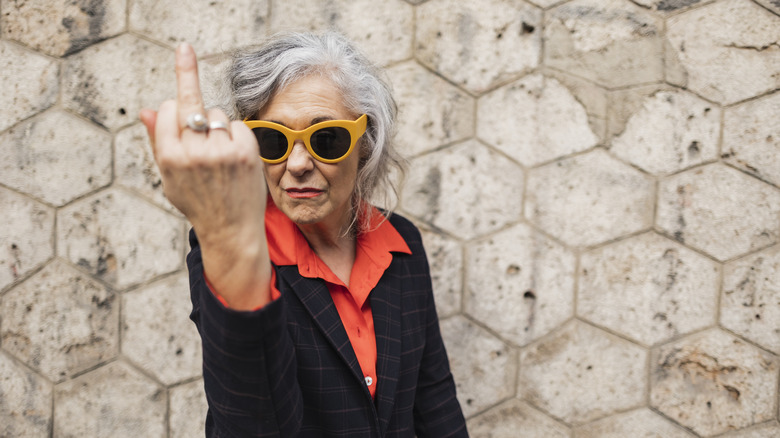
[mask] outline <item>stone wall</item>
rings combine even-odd
[[[381,0],[246,0],[216,1],[100,0],[1,0],[0,11],[0,207],[4,218],[0,233],[0,437],[200,437],[205,413],[198,337],[190,321],[185,264],[187,223],[164,199],[138,112],[174,95],[173,49],[181,41],[190,41],[201,57],[204,82],[209,85],[223,61],[222,52],[283,28],[341,29],[387,70],[401,108],[397,141],[410,160],[399,209],[422,227],[432,267],[442,327],[471,434],[476,437],[779,437],[778,394],[780,367],[780,2],[776,0]]]

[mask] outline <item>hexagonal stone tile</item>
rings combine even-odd
[[[464,299],[466,312],[515,344],[522,346],[546,334],[572,316],[574,311],[574,273],[576,260],[573,253],[524,224],[520,224],[487,238],[473,242],[468,246],[467,271],[468,285]]]
[[[396,142],[405,156],[411,156],[431,150],[441,145],[461,140],[473,135],[474,101],[470,96],[424,68],[414,61],[410,61],[395,66],[387,70],[394,89],[394,95],[398,104],[398,113]]]
[[[116,189],[111,189],[79,201],[61,210],[58,217],[57,230],[59,255],[89,271],[93,275],[121,289],[180,268],[183,263],[184,232],[181,222],[172,216],[136,198]]]
[[[3,216],[4,226],[0,228],[0,277],[0,290],[21,279],[29,273],[36,269],[53,255],[54,251],[53,243],[54,237],[53,233],[55,214],[53,210],[26,197],[0,187],[0,211],[4,212]]]
[[[118,34],[125,30],[126,10],[126,0],[91,0],[87,2],[67,0],[12,0],[3,2],[0,6],[0,21],[3,37],[19,41],[37,50],[56,57],[74,53],[94,43]]]
[[[508,0],[487,0],[479,2],[466,2],[455,0],[432,0],[416,8],[415,50],[416,58],[433,70],[473,93],[481,93],[538,66],[541,52],[541,11],[526,3]]]
[[[667,35],[675,56],[687,72],[687,85],[693,91],[719,103],[730,104],[780,87],[780,77],[777,73],[780,62],[780,52],[777,48],[777,43],[780,39],[780,18],[752,2],[745,0],[725,0],[701,7],[670,18],[667,25]]]
[[[623,133],[629,120],[642,110],[647,101],[651,100],[654,96],[660,92],[674,92],[678,90],[665,84],[647,84],[614,90],[607,92],[608,99],[607,108],[607,133],[609,137],[616,137]]]
[[[412,6],[400,0],[392,0],[377,2],[370,0],[271,0],[272,12],[270,22],[270,28],[272,32],[303,29],[319,32],[327,30],[337,30],[356,43],[369,58],[380,65],[384,65],[410,58],[412,54],[413,18],[413,10]]]
[[[717,158],[721,112],[719,108],[687,92],[661,91],[645,100],[642,108],[629,119],[623,133],[612,141],[611,151],[617,156],[653,174],[672,173]]]
[[[452,373],[455,379],[459,400],[465,416],[467,417],[513,395],[516,370],[516,355],[504,344],[489,333],[461,316],[456,316],[451,318],[441,321],[441,330],[449,356]]]
[[[617,87],[659,81],[664,78],[663,47],[661,35],[664,23],[645,10],[628,2],[619,0],[575,0],[554,8],[546,15],[544,31],[545,41],[545,65],[569,72],[609,87]]]
[[[194,381],[174,387],[170,389],[170,411],[169,415],[170,433],[170,438],[187,438],[205,435],[205,422],[208,408],[203,385],[202,378]]]
[[[463,256],[460,244],[456,241],[450,238],[423,228],[421,232],[430,267],[434,294],[438,315],[442,319],[459,312],[461,308],[461,298],[463,263]]]
[[[583,254],[580,266],[577,314],[592,322],[627,336],[645,345],[651,345],[685,333],[714,324],[719,283],[719,270],[716,263],[670,240],[650,232],[621,241]]]
[[[137,120],[139,111],[143,108],[156,108],[165,98],[173,98],[175,94],[175,78],[173,68],[173,52],[128,34],[97,44],[67,58],[64,69],[62,103],[68,108],[102,125],[112,129],[121,127]]]
[[[52,421],[52,385],[47,381],[33,372],[19,365],[5,354],[0,353],[0,395],[0,418],[4,418],[0,426],[0,436],[7,437],[37,437],[48,436]]]
[[[177,209],[170,204],[163,192],[162,182],[159,170],[155,162],[145,127],[139,123],[121,131],[115,136],[114,172],[117,183],[152,201],[157,205],[169,211],[180,215]]]
[[[682,173],[662,181],[660,185],[656,224],[664,231],[679,241],[705,252],[720,260],[726,260],[775,243],[780,229],[780,219],[777,214],[780,209],[780,193],[774,188],[746,175],[739,171],[721,164],[712,164]]]
[[[562,330],[521,351],[518,391],[521,397],[531,403],[570,424],[581,424],[616,412],[641,405],[646,396],[646,350],[586,324],[576,321],[564,326]]]
[[[4,41],[0,41],[0,81],[3,85],[4,92],[0,94],[0,131],[7,129],[16,123],[52,105],[56,102],[58,90],[58,66],[55,61],[22,49],[11,43]],[[4,5],[8,2],[0,4],[0,11]]]
[[[600,143],[605,137],[605,133],[607,124],[608,96],[606,89],[597,85],[592,82],[555,69],[543,68],[544,77],[553,79],[559,82],[565,87],[566,91],[572,95],[578,104],[582,105],[586,112],[591,131],[597,138]]]
[[[720,437],[724,438],[775,438],[780,436],[780,425],[776,422],[770,422],[765,424],[734,432],[725,434]]]
[[[661,416],[646,408],[636,410],[608,417],[580,427],[575,430],[575,438],[623,438],[627,437],[636,438],[693,438],[693,435]]]
[[[474,438],[516,438],[522,430],[522,438],[570,438],[570,433],[568,429],[527,404],[517,399],[511,400],[471,419],[467,423],[470,436]]]
[[[165,418],[167,409],[165,390],[123,362],[114,362],[71,380],[57,385],[55,392],[54,436],[76,436],[107,437],[111,436],[144,437],[164,437],[166,433]]]
[[[123,328],[122,352],[132,361],[167,385],[200,375],[202,363],[200,338],[195,326],[188,318],[191,308],[188,292],[188,281],[186,276],[179,275],[124,294],[122,298],[123,306],[122,324]]]
[[[111,136],[96,126],[63,111],[53,110],[16,127],[0,135],[0,144],[10,145],[0,149],[0,182],[55,205],[60,206],[111,182]]]
[[[460,144],[416,158],[410,166],[402,192],[402,203],[404,210],[440,228],[466,239],[498,229],[520,217],[522,209],[523,175],[522,169],[509,160],[476,141],[470,140]]]
[[[54,261],[32,277],[6,294],[0,303],[0,314],[4,316],[0,332],[3,348],[43,374],[52,381],[60,381],[116,355],[118,348],[118,326],[119,310],[114,293],[59,261]]]
[[[753,341],[776,354],[780,354],[780,281],[780,248],[775,246],[752,256],[729,263],[724,268],[723,291],[720,304],[720,321],[723,326]]]
[[[268,0],[236,0],[226,3],[204,0],[187,2],[186,7],[177,2],[159,2],[155,0],[136,0],[131,3],[129,10],[129,19],[130,29],[162,43],[172,48],[185,41],[191,44],[199,56],[206,56],[255,41],[266,33],[266,24],[268,17]]]
[[[599,141],[589,127],[588,118],[584,108],[561,83],[554,79],[545,77],[539,74],[533,74],[487,94],[479,100],[477,133],[479,137],[526,166],[531,166],[592,147]]]
[[[760,423],[775,417],[780,360],[721,330],[710,330],[667,345],[653,351],[651,358],[650,391],[651,405],[670,418],[702,436],[710,436]]]
[[[780,157],[777,157],[777,152],[780,148],[780,121],[776,115],[780,113],[780,93],[776,93],[768,97],[725,109],[723,133],[723,156],[725,161],[775,185],[780,185]]]
[[[531,222],[568,244],[579,246],[595,245],[617,237],[647,228],[652,224],[653,202],[653,180],[627,165],[614,159],[600,148],[590,152],[548,164],[530,171],[526,196],[525,215]]]

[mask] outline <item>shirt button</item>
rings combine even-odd
[[[365,380],[367,386],[371,386],[373,383],[373,378],[371,376],[367,376],[366,375]]]

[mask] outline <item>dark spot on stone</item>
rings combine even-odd
[[[689,146],[688,149],[689,156],[693,157],[698,155],[700,152],[700,143],[697,141],[692,141]]]
[[[593,366],[592,368],[592,365],[588,365],[586,368],[586,370],[592,370]]]
[[[120,107],[118,111],[120,115],[126,115],[126,111],[125,109]]]
[[[515,275],[519,274],[522,270],[520,266],[513,264],[509,266],[508,266],[506,270],[506,274],[509,275]]]
[[[679,9],[698,3],[701,0],[663,0],[657,3],[657,10],[662,11],[671,11]]]
[[[675,231],[674,234],[674,239],[678,241],[679,242],[684,243],[683,231]]]
[[[32,311],[33,307],[33,305],[32,304],[28,304],[25,309],[28,313]]]
[[[183,350],[180,348],[178,348],[175,353],[177,356],[181,356],[183,354]]]
[[[710,401],[707,401],[706,406],[707,404],[707,408],[711,409],[712,407],[712,405]]]
[[[665,313],[659,312],[654,315],[653,319],[657,319],[663,321],[667,320],[667,317]]]
[[[755,317],[756,320],[760,320],[761,318],[760,314],[756,314]]]
[[[496,35],[496,39],[501,39],[503,35],[504,34],[500,32]]]
[[[11,244],[11,249],[13,250],[17,250],[18,248],[18,246],[14,243]]]
[[[708,114],[711,110],[711,108],[707,107],[704,110],[704,114]]]
[[[470,398],[466,400],[467,405],[469,405],[473,404],[473,399],[470,399]]]
[[[527,290],[523,295],[524,298],[527,299],[532,299],[532,300],[536,299],[536,296],[534,292],[530,290]]]
[[[441,38],[442,36],[442,32],[438,31],[436,34],[437,39],[438,38]]]

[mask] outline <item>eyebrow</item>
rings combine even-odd
[[[332,120],[336,120],[332,117],[328,116],[320,116],[313,119],[312,119],[309,126],[311,126],[322,122]],[[267,120],[267,121],[281,125],[286,127],[290,129],[292,129],[288,126],[280,121],[274,120]]]

